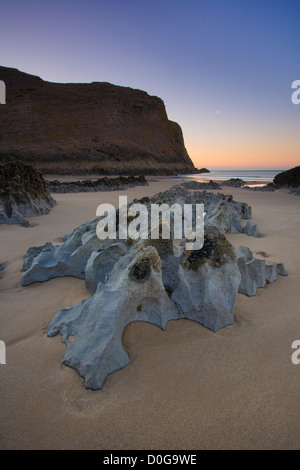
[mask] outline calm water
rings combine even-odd
[[[286,170],[277,169],[267,170],[246,170],[243,169],[239,170],[211,170],[211,172],[197,175],[180,175],[187,177],[197,180],[201,181],[206,180],[225,180],[233,178],[239,178],[251,182],[272,182],[274,177],[279,173]]]

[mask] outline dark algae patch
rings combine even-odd
[[[232,245],[228,241],[224,235],[220,233],[215,234],[213,229],[213,233],[205,234],[204,237],[204,243],[202,248],[198,250],[190,251],[184,251],[184,257],[182,263],[185,268],[197,270],[199,266],[205,262],[210,261],[215,267],[219,267],[230,259],[234,259],[234,251]]]
[[[157,271],[161,270],[161,261],[159,256],[156,250],[151,247],[147,247],[149,248],[142,252],[138,259],[136,263],[133,264],[130,268],[130,276],[137,280],[144,280],[149,277],[151,272],[151,267]]]

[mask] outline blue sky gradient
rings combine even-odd
[[[103,81],[144,90],[163,99],[170,119],[178,122],[182,127],[188,152],[195,164],[212,168],[231,167],[264,167],[287,168],[299,164],[300,136],[300,106],[291,103],[291,85],[294,80],[300,80],[300,0],[107,0],[72,1],[68,0],[36,1],[0,0],[0,17],[1,65],[13,67],[39,76],[45,80],[59,82],[82,82]]]

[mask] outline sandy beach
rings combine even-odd
[[[232,234],[227,237],[234,247],[248,246],[259,259],[258,251],[265,251],[270,261],[283,262],[288,273],[287,277],[280,276],[274,283],[258,290],[255,298],[238,294],[233,325],[214,333],[197,323],[187,320],[169,321],[165,332],[152,325],[140,322],[130,324],[124,333],[123,343],[130,356],[131,364],[109,376],[100,391],[85,390],[83,379],[74,370],[62,365],[61,358],[65,348],[60,337],[48,338],[46,332],[48,324],[60,309],[72,305],[89,296],[83,280],[67,277],[21,287],[20,282],[23,257],[29,247],[42,245],[48,241],[59,243],[62,236],[89,219],[95,219],[97,205],[106,202],[118,206],[118,195],[128,195],[128,201],[167,189],[181,180],[172,178],[153,177],[148,186],[119,191],[52,195],[58,202],[49,215],[28,218],[32,228],[0,225],[0,262],[5,265],[0,278],[0,337],[7,345],[6,365],[0,365],[0,449],[300,449],[300,366],[292,363],[292,342],[300,339],[300,199],[284,190],[273,192],[253,192],[245,189],[225,187],[221,192],[233,195],[235,200],[245,202],[252,206],[253,221],[258,225],[259,237],[255,238],[242,234]]]

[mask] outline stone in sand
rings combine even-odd
[[[51,208],[56,204],[46,187],[45,181],[41,173],[36,170],[31,166],[18,161],[14,161],[6,164],[0,167],[0,223],[11,224],[19,224],[28,228],[29,224],[24,217],[31,216],[37,216],[50,213]]]
[[[135,249],[120,259],[115,265],[106,284],[99,283],[97,290],[93,296],[68,309],[61,310],[49,326],[47,334],[51,337],[60,333],[63,341],[67,347],[62,359],[63,363],[76,369],[80,375],[85,378],[85,387],[93,389],[101,388],[108,374],[125,366],[130,362],[129,358],[122,344],[122,337],[125,326],[134,321],[146,321],[164,329],[169,319],[176,319],[178,315],[176,306],[169,298],[162,283],[161,266],[160,258],[155,248],[148,247],[141,252]],[[69,339],[70,335],[77,340],[72,342]]]
[[[239,287],[239,293],[245,294],[248,296],[255,296],[258,288],[263,287],[277,279],[277,275],[287,276],[287,273],[282,263],[276,263],[264,260],[261,260],[254,258],[253,253],[246,247],[241,246],[235,253],[237,264],[241,274],[241,281]]]

